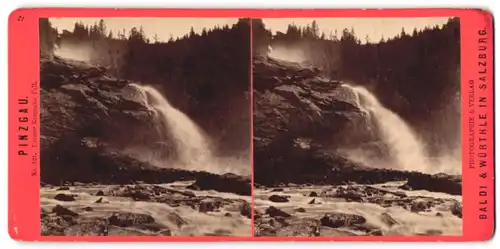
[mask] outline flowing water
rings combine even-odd
[[[381,189],[391,192],[395,192],[404,193],[406,197],[402,199],[415,198],[414,202],[424,202],[429,200],[428,198],[440,199],[441,204],[433,206],[425,211],[419,212],[415,212],[394,203],[384,206],[375,203],[351,201],[347,202],[342,198],[329,197],[329,193],[335,193],[337,188],[347,186],[332,186],[282,187],[283,191],[278,192],[259,188],[254,190],[255,199],[254,202],[255,209],[262,213],[270,206],[276,207],[290,214],[295,218],[301,218],[305,219],[310,218],[318,220],[326,213],[336,212],[359,215],[363,216],[366,220],[367,227],[375,227],[380,229],[385,236],[403,236],[436,233],[440,235],[458,236],[462,235],[462,219],[452,214],[450,208],[455,202],[462,203],[462,197],[460,196],[431,192],[423,190],[415,191],[407,191],[399,188],[404,182],[389,182],[384,184],[366,185],[374,188]],[[273,202],[269,201],[269,197],[276,194],[281,195],[290,196],[289,201],[281,203]],[[341,229],[356,235],[364,235],[364,232],[350,228],[342,227]],[[396,224],[391,226],[384,222],[384,216],[391,216]],[[310,197],[309,194],[313,191],[319,194],[317,197]],[[390,199],[390,194],[383,196],[378,197]],[[297,208],[303,208],[306,212],[298,212]],[[309,204],[314,199],[315,203]]]
[[[251,220],[241,215],[237,200],[244,200],[251,203],[251,196],[240,196],[235,194],[212,191],[198,191],[189,189],[188,191],[193,192],[199,198],[208,197],[234,200],[234,204],[225,206],[218,212],[201,212],[191,207],[183,205],[177,206],[171,206],[167,204],[159,202],[141,201],[135,201],[128,197],[108,196],[95,196],[95,193],[100,190],[106,193],[111,189],[119,187],[118,185],[95,185],[91,186],[72,186],[69,190],[61,191],[54,187],[40,188],[40,199],[41,207],[47,210],[51,210],[57,205],[61,205],[80,214],[78,215],[83,218],[102,217],[108,217],[117,212],[145,214],[151,215],[157,223],[167,226],[172,232],[172,236],[197,236],[201,235],[222,233],[226,236],[249,236],[251,233]],[[175,182],[168,184],[160,184],[156,186],[184,191],[193,182]],[[72,195],[76,195],[76,200],[71,202],[57,201],[54,196],[61,193]],[[149,231],[145,229],[130,232],[141,233],[148,235]],[[82,210],[86,207],[92,207],[93,211],[87,212]],[[179,227],[178,220],[181,219],[185,221],[183,225]],[[95,203],[98,198],[103,198],[103,203]],[[224,215],[228,213],[232,215]]]
[[[130,84],[141,92],[147,106],[154,110],[158,118],[159,118],[157,126],[158,132],[163,140],[172,139],[176,146],[176,150],[178,157],[178,163],[185,164],[190,164],[204,162],[210,159],[211,155],[209,144],[205,136],[199,127],[186,115],[177,109],[171,106],[167,99],[157,90],[150,86],[145,86],[134,84]]]
[[[247,157],[235,157],[222,158],[214,156],[209,138],[199,126],[185,114],[172,106],[169,102],[158,90],[151,86],[134,84],[129,84],[133,87],[137,89],[140,93],[145,105],[155,113],[156,117],[156,132],[159,137],[159,143],[169,143],[173,141],[176,159],[168,163],[173,164],[175,168],[180,168],[190,170],[200,170],[215,173],[233,173],[243,175],[249,174],[250,168]],[[153,162],[157,165],[165,160],[163,156],[152,156],[156,158],[147,158],[147,160]],[[147,151],[140,151],[140,154],[148,154]]]
[[[357,86],[343,85],[351,90],[355,95],[355,100],[357,105],[365,114],[369,120],[373,120],[375,126],[378,130],[380,138],[387,147],[392,158],[388,166],[394,168],[405,170],[432,173],[442,172],[447,173],[457,173],[461,167],[460,161],[449,155],[444,155],[437,159],[432,159],[427,155],[424,144],[417,136],[410,126],[400,117],[395,113],[383,106],[373,94],[363,87]],[[369,164],[370,159],[362,158],[364,156],[359,152],[351,157],[358,161],[362,161]]]

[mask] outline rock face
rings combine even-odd
[[[265,57],[255,57],[254,62],[254,135],[255,179],[257,183],[267,184],[278,181],[289,182],[294,181],[298,174],[302,177],[311,174],[328,171],[331,167],[331,161],[339,160],[326,153],[329,148],[325,147],[324,141],[340,137],[340,131],[355,120],[362,120],[363,116],[355,104],[353,96],[341,86],[340,82],[333,82],[319,76],[319,71],[312,69],[304,68],[299,65],[275,60]],[[314,165],[314,167],[309,167],[305,164]],[[339,168],[344,165],[336,164]]]
[[[44,184],[59,185],[64,182],[72,182],[110,184],[126,184],[141,181],[148,183],[166,183],[182,180],[198,180],[196,184],[202,189],[251,195],[250,179],[237,176],[221,176],[204,172],[195,172],[166,168],[159,168],[131,156],[127,151],[136,144],[141,144],[143,150],[168,153],[168,144],[159,145],[155,141],[158,136],[154,132],[154,112],[147,107],[141,98],[135,97],[137,93],[128,81],[107,76],[105,69],[78,62],[63,60],[56,57],[51,59],[41,59],[40,108],[41,122],[41,180]]]
[[[457,195],[461,195],[461,178],[441,174],[435,175],[376,168],[372,165],[361,165],[346,158],[340,151],[347,148],[361,148],[373,151],[382,158],[387,155],[387,150],[381,142],[377,140],[378,135],[369,118],[358,106],[355,93],[341,82],[328,80],[321,76],[320,70],[302,65],[261,56],[255,56],[253,65],[254,81],[254,175],[255,183],[260,186],[277,186],[284,183],[308,184],[331,184],[336,185],[351,182],[362,184],[373,184],[394,181],[408,180],[407,188],[424,189],[435,192],[442,192]]]
[[[152,112],[140,102],[128,97],[126,93],[129,82],[109,77],[105,73],[105,69],[76,62],[69,62],[55,58],[48,60],[41,60],[41,69],[40,94],[41,104],[40,108],[41,124],[41,180],[47,183],[58,184],[62,181],[87,181],[107,177],[106,172],[111,170],[109,165],[122,161],[122,167],[136,163],[112,152],[108,153],[104,147],[111,147],[110,142],[114,145],[124,145],[136,141],[130,134],[134,134],[134,127],[143,129],[151,126],[153,117]]]
[[[222,192],[230,192],[242,195],[251,195],[250,179],[246,177],[242,177],[231,173],[228,173],[221,176],[213,174],[208,174],[200,175],[196,177],[196,182],[189,188],[194,188],[200,190],[214,190]]]

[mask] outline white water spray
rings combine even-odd
[[[303,51],[299,49],[293,49],[277,46],[279,47],[274,47],[268,46],[268,57],[279,60],[287,61],[297,63],[302,63],[306,61],[306,57]]]
[[[63,46],[61,46],[55,45],[53,53],[57,56],[65,59],[83,62],[90,62],[91,60],[91,54],[92,52],[90,48],[84,45],[73,45],[67,44]]]
[[[173,140],[177,157],[169,167],[181,168],[189,170],[197,170],[210,172],[219,174],[232,173],[242,175],[248,175],[251,169],[247,156],[219,157],[215,157],[211,148],[211,143],[201,128],[184,113],[170,105],[167,99],[157,90],[151,86],[134,84],[129,84],[140,92],[145,105],[156,113],[158,120],[156,126],[156,131],[161,142],[167,142]],[[158,161],[158,158],[149,158],[148,160]],[[164,160],[161,156],[159,160]]]
[[[165,99],[159,91],[150,86],[145,86],[134,84],[130,84],[140,91],[145,101],[145,105],[155,111],[161,123],[157,125],[158,134],[164,139],[168,137],[174,141],[178,157],[176,162],[193,168],[204,167],[202,164],[210,162],[212,157],[209,144],[201,129],[186,115],[177,109],[171,106],[169,102]]]
[[[426,152],[422,142],[418,138],[404,120],[395,113],[384,107],[373,94],[363,87],[344,85],[345,87],[350,88],[355,95],[355,100],[357,105],[366,115],[377,123],[376,125],[379,130],[381,140],[388,147],[390,155],[393,157],[390,167],[396,167],[403,170],[416,171],[431,173],[443,172],[448,173],[454,172],[461,167],[460,163],[456,165],[457,160],[447,163],[440,159],[435,162],[430,159]],[[354,156],[356,160],[366,161],[371,159],[360,159],[359,152]],[[449,162],[450,157],[445,155],[445,157]]]

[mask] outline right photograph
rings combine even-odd
[[[385,18],[277,18],[252,20],[253,64],[254,226],[254,236],[462,236],[462,168],[460,46],[460,19],[455,17]]]

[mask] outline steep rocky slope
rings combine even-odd
[[[355,148],[384,157],[386,149],[378,139],[377,129],[361,109],[359,100],[349,87],[345,87],[343,82],[322,78],[320,70],[289,62],[258,56],[254,59],[254,120],[255,218],[255,236],[336,236],[359,235],[461,235],[461,196],[462,190],[461,177],[441,173],[433,175],[415,171],[403,171],[377,165],[364,165],[351,161],[342,154],[342,149]]]
[[[155,139],[154,114],[140,99],[135,98],[127,80],[117,79],[106,75],[105,69],[74,61],[63,60],[56,57],[52,59],[42,59],[41,65],[41,182],[55,184],[75,181],[87,183],[116,184],[124,184],[142,181],[149,183],[166,183],[178,180],[199,180],[201,188],[232,192],[246,195],[250,194],[249,178],[240,177],[232,174],[217,175],[206,172],[197,172],[168,168],[159,168],[147,162],[137,160],[126,153],[127,149],[140,144],[143,150],[160,150],[168,153],[168,145],[154,143]]]
[[[371,151],[378,150],[383,157],[383,145],[377,139],[377,131],[368,124],[367,116],[360,110],[355,96],[349,88],[342,86],[343,82],[329,80],[322,77],[320,70],[289,62],[258,56],[254,60],[254,126],[255,180],[257,184],[268,185],[276,185],[282,183],[340,184],[348,182],[352,182],[372,184],[405,179],[413,188],[455,194],[461,194],[461,177],[442,174],[431,175],[418,172],[410,172],[378,168],[373,165],[362,165],[353,162],[342,156],[337,149],[355,147]]]
[[[55,58],[41,60],[41,135],[41,190],[41,235],[74,235],[78,236],[101,235],[149,235],[166,236],[189,235],[247,236],[251,233],[250,216],[250,178],[228,173],[220,175],[207,172],[176,169],[174,165],[157,165],[137,158],[130,152],[135,150],[167,154],[171,152],[169,141],[157,142],[154,111],[149,109],[144,101],[134,95],[129,81],[110,77],[103,68],[79,62]]]

